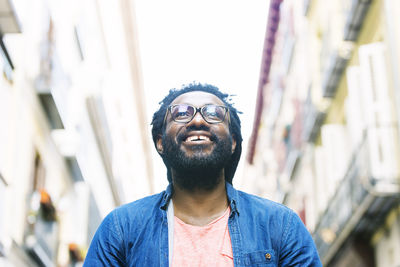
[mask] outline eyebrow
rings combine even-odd
[[[222,106],[226,106],[223,104],[209,103],[205,103],[207,104],[204,104],[200,107],[207,105],[213,105]],[[170,104],[173,105],[188,105],[195,106],[194,104],[186,103],[177,103],[175,104]]]

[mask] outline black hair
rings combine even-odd
[[[191,84],[185,85],[180,89],[171,89],[166,97],[160,102],[159,101],[160,107],[153,115],[152,123],[152,136],[155,147],[157,142],[157,138],[162,135],[165,128],[163,124],[165,115],[170,104],[179,96],[185,93],[196,91],[200,91],[210,93],[216,96],[223,101],[226,106],[229,109],[230,121],[229,129],[232,136],[233,134],[236,142],[236,147],[225,169],[225,180],[232,184],[232,180],[234,175],[241,155],[242,147],[241,122],[238,115],[239,111],[234,108],[229,95],[221,92],[218,88],[210,84],[190,83]],[[163,157],[164,164],[167,166],[167,177],[169,182],[172,182],[171,172],[169,167]]]

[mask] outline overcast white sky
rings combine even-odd
[[[255,99],[257,89],[269,4],[268,0],[243,1],[233,0],[206,0],[198,1],[176,0],[137,0],[135,3],[139,36],[139,41],[144,79],[144,88],[146,93],[149,122],[153,113],[158,107],[158,103],[167,93],[169,89],[195,81],[216,85],[221,91],[236,95],[233,99],[236,107],[243,112],[241,116],[244,141],[244,149],[246,149],[253,122]],[[165,174],[164,167],[160,167],[162,171],[163,180],[165,180]],[[161,160],[156,160],[156,165],[161,162]],[[242,155],[243,162],[246,150]],[[155,176],[160,175],[156,170]]]

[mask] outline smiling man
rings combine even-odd
[[[164,98],[158,111],[153,115],[152,134],[154,143],[167,168],[168,188],[159,194],[151,196],[117,208],[106,217],[95,234],[89,249],[84,266],[245,266],[322,266],[319,259],[313,240],[301,221],[295,213],[283,205],[233,189],[232,181],[241,153],[242,138],[238,113],[228,100],[228,95],[221,92],[215,87],[207,84],[190,84],[179,90],[174,89]]]

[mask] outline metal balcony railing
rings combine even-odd
[[[353,41],[357,40],[357,39],[365,17],[368,10],[370,6],[372,1],[370,0],[352,0],[351,3],[351,7],[348,13],[344,30],[344,40]]]
[[[400,183],[399,177],[393,177],[389,180],[388,177],[378,177],[371,173],[368,144],[368,131],[366,131],[363,139],[360,144],[355,150],[344,178],[340,183],[335,194],[330,201],[327,208],[321,217],[313,234],[314,239],[322,261],[325,267],[334,258],[346,242],[351,236],[362,235],[365,237],[371,236],[381,224],[385,216],[396,203],[399,203],[400,195]]]

